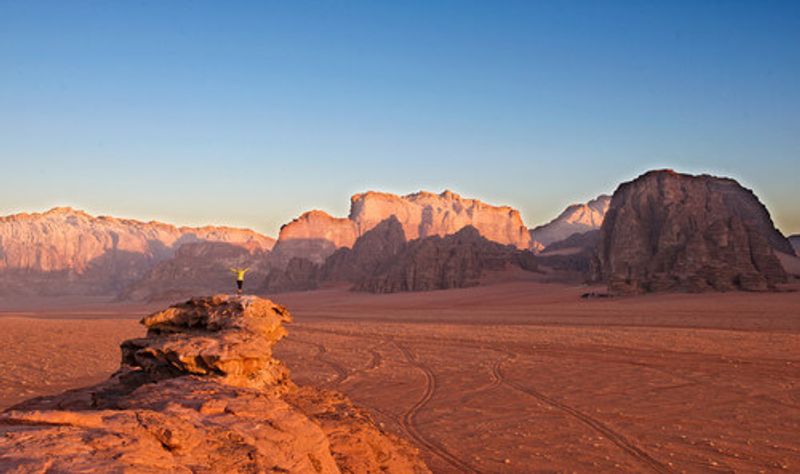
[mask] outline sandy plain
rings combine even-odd
[[[287,362],[297,383],[321,385],[345,392],[388,429],[415,442],[433,472],[800,472],[800,292],[655,295],[604,299],[581,299],[580,294],[601,288],[527,281],[501,283],[469,289],[410,294],[370,295],[335,289],[277,295],[272,299],[287,306],[295,317],[288,337],[278,345],[275,356]],[[165,305],[121,305],[96,301],[41,305],[16,303],[0,306],[0,410],[32,396],[54,393],[103,380],[119,365],[119,342],[143,334],[138,318]]]

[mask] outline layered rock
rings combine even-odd
[[[375,192],[370,192],[354,195],[351,199],[351,209],[349,217],[356,225],[359,235],[361,235],[388,217],[394,215],[401,224],[406,238],[412,240],[433,236],[444,236],[455,233],[467,226],[472,226],[486,239],[505,245],[512,245],[520,249],[527,249],[530,245],[530,237],[518,211],[508,206],[493,206],[474,199],[467,199],[447,190],[439,194],[420,192],[400,197],[392,194]]]
[[[610,291],[618,293],[675,290],[694,291],[739,289],[761,291],[785,281],[786,275],[773,250],[790,254],[792,246],[774,226],[767,210],[754,194],[731,179],[708,176],[695,176],[661,170],[649,172],[630,182],[621,184],[615,193],[601,229],[601,240],[598,250],[598,276],[608,282]]]
[[[286,334],[282,325],[292,319],[286,309],[260,298],[219,296],[194,299],[144,318],[148,336],[123,342],[122,368],[108,381],[99,385],[24,402],[0,414],[0,472],[222,472],[241,473],[264,472],[429,472],[410,445],[378,428],[368,415],[338,393],[294,386],[284,365],[272,357],[272,346]]]
[[[355,286],[356,290],[380,293],[387,293],[407,291],[425,291],[466,287],[478,285],[485,271],[501,271],[513,266],[529,270],[536,270],[532,252],[522,251],[510,245],[503,245],[487,240],[473,226],[467,226],[456,233],[445,237],[434,236],[408,242],[397,255]]]
[[[487,239],[503,244],[509,244],[521,249],[529,249],[531,239],[518,211],[508,206],[493,206],[474,199],[467,199],[449,191],[438,194],[420,192],[404,196],[370,191],[352,196],[349,218],[335,218],[321,211],[307,212],[283,227],[271,258],[274,266],[282,269],[295,257],[307,259],[313,263],[320,265],[339,248],[351,248],[357,239],[386,219],[394,216],[401,225],[406,238],[410,240],[438,235],[443,236],[455,233],[466,226],[473,226]]]
[[[576,233],[580,234],[600,228],[611,201],[611,196],[602,195],[584,204],[575,204],[568,207],[557,217],[548,223],[530,230],[533,248],[545,248],[555,242],[563,240]]]
[[[97,217],[69,208],[55,208],[45,213],[19,214],[0,218],[0,293],[17,294],[114,294],[141,277],[157,263],[172,258],[179,247],[186,243],[210,241],[227,243],[252,253],[268,251],[275,244],[273,239],[249,230],[224,227],[177,227],[156,222],[146,222],[102,216]]]

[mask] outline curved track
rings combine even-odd
[[[420,432],[416,420],[417,413],[430,401],[434,394],[436,389],[436,378],[434,373],[425,365],[418,361],[410,350],[395,341],[395,346],[399,349],[408,363],[422,372],[425,376],[426,381],[424,393],[403,415],[399,420],[402,427],[408,434],[412,438],[432,453],[436,455],[455,468],[460,472],[476,473],[480,472],[460,459],[440,445],[426,438]]]
[[[508,379],[502,374],[502,363],[493,367],[495,377],[504,384],[516,390],[533,397],[542,402],[548,405],[558,409],[568,414],[602,434],[624,451],[636,459],[656,472],[663,473],[671,473],[672,471],[666,466],[635,445],[624,436],[606,425],[602,422],[581,411],[557,401],[535,390],[512,381]]]

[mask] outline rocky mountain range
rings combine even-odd
[[[598,272],[601,279],[608,282],[609,290],[615,293],[630,293],[673,290],[694,291],[738,289],[756,291],[769,289],[786,280],[786,274],[775,252],[791,254],[793,249],[790,243],[775,227],[766,208],[752,192],[731,179],[703,175],[697,176],[677,173],[670,170],[650,171],[631,182],[621,184],[614,194],[600,232],[598,251]]]
[[[602,195],[584,204],[575,204],[568,207],[558,216],[548,223],[531,229],[530,234],[533,247],[540,250],[545,248],[555,242],[563,240],[576,233],[580,234],[600,228],[611,201],[611,196]]]
[[[411,240],[406,239],[403,226],[397,217],[391,216],[378,224],[359,237],[351,248],[341,248],[328,257],[321,265],[299,257],[293,257],[284,269],[273,269],[261,290],[269,294],[287,291],[300,291],[314,289],[334,283],[346,283],[354,290],[381,293],[412,291],[424,291],[475,286],[487,271],[499,271],[514,267],[529,271],[537,270],[533,252],[487,240],[474,226],[466,226],[455,233],[441,237],[437,235]]]
[[[625,205],[617,203],[616,224],[601,232],[614,198],[603,195],[585,204],[572,205],[549,223],[529,230],[523,225],[519,212],[507,206],[494,206],[447,191],[440,194],[421,192],[402,196],[372,191],[352,196],[349,217],[338,218],[321,211],[308,211],[281,228],[278,241],[249,230],[224,227],[180,227],[159,223],[92,215],[69,208],[55,208],[44,213],[18,214],[0,218],[0,295],[103,295],[128,300],[158,300],[230,290],[232,283],[229,267],[250,267],[245,291],[269,293],[312,289],[339,282],[367,291],[392,291],[441,288],[473,284],[475,271],[490,268],[498,248],[509,246],[516,251],[504,257],[507,266],[536,268],[543,267],[593,279],[613,279],[616,289],[622,291],[619,262],[636,260],[635,269],[653,254],[659,262],[653,272],[672,282],[664,287],[702,289],[702,285],[687,285],[684,281],[699,270],[680,264],[665,264],[665,260],[688,261],[707,270],[722,265],[729,252],[739,252],[735,262],[746,283],[733,283],[734,288],[762,287],[761,283],[750,285],[745,267],[747,258],[762,258],[759,271],[770,273],[766,288],[781,279],[765,259],[754,235],[763,235],[784,267],[792,265],[791,275],[797,274],[800,263],[794,259],[794,250],[772,224],[768,213],[751,192],[718,183],[731,181],[704,176],[707,186],[676,184],[678,190],[665,191],[664,185],[687,175],[658,171],[644,176],[665,176],[658,179],[643,179],[645,191],[636,191],[648,204],[625,198]],[[688,236],[704,232],[709,221],[722,228],[734,243],[715,253],[710,264],[707,238],[692,237],[692,246],[687,243]],[[664,286],[639,275],[631,289],[644,290]],[[447,239],[469,227],[482,239],[464,247],[464,239],[474,237],[469,230],[458,239]],[[628,182],[615,192],[618,202],[630,194]],[[733,227],[735,220],[747,228],[747,241]],[[539,253],[535,259],[524,253],[524,264],[518,255],[527,249]],[[475,257],[475,249],[487,253],[487,261]],[[663,236],[665,224],[677,235]],[[710,288],[725,288],[730,286],[716,281]],[[625,228],[639,229],[625,237]],[[707,201],[709,207],[704,212],[699,206]],[[608,243],[632,239],[636,243]],[[638,255],[634,257],[619,257],[626,252]],[[723,193],[713,200],[708,193]],[[657,213],[652,206],[665,207]]]
[[[384,431],[341,393],[295,385],[282,362],[272,357],[272,348],[286,333],[284,325],[292,320],[288,310],[261,298],[220,295],[193,299],[145,317],[141,322],[148,328],[146,337],[123,341],[121,368],[105,383],[27,401],[0,413],[0,472],[224,472],[228,473],[293,472],[323,473],[364,472],[430,473],[412,445]]]
[[[157,264],[172,258],[181,246],[188,243],[216,242],[239,248],[244,252],[255,255],[267,252],[274,246],[274,240],[250,230],[225,227],[178,227],[157,222],[147,222],[103,216],[96,217],[72,208],[55,208],[43,213],[17,214],[0,218],[0,294],[97,294],[101,295],[114,294],[140,279]]]
[[[400,223],[408,240],[453,234],[468,225],[473,226],[487,239],[503,244],[512,245],[520,249],[529,249],[531,239],[518,211],[508,206],[493,206],[474,199],[464,198],[448,190],[437,194],[422,191],[404,196],[372,191],[352,196],[349,216],[345,218],[335,218],[321,211],[310,211],[282,227],[272,258],[276,266],[283,267],[294,257],[306,258],[319,265],[338,248],[351,247],[357,239],[390,216],[395,216]]]

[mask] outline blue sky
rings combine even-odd
[[[731,176],[756,191],[784,232],[800,233],[800,213],[796,205],[800,156],[800,1],[593,2],[407,1],[384,2],[20,1],[0,1],[0,214],[41,209],[69,204],[96,213],[188,224],[213,223],[246,226],[275,235],[279,225],[311,207],[346,216],[350,194],[370,189],[401,193],[449,188],[463,195],[520,208],[529,227],[551,219],[570,203],[585,201],[656,166]]]

